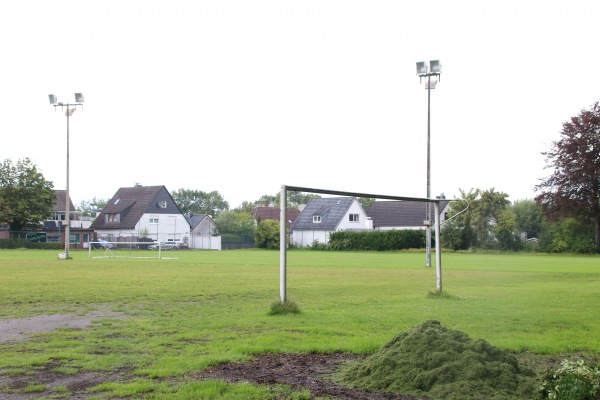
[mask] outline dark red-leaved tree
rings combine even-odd
[[[582,110],[579,115],[573,117],[563,124],[560,140],[553,142],[550,150],[542,153],[546,158],[546,167],[554,170],[551,176],[542,180],[535,188],[540,194],[534,199],[542,205],[546,215],[552,219],[567,217],[574,217],[584,223],[593,225],[595,232],[595,242],[596,252],[600,253],[600,104],[597,102],[588,109]]]

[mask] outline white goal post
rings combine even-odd
[[[102,240],[89,242],[88,253],[89,258],[129,258],[152,259],[177,259],[173,257],[165,257],[164,254],[165,250],[162,242],[139,242],[129,241],[125,242],[121,241],[117,242],[110,242]]]
[[[398,196],[351,192],[292,186],[282,185],[280,193],[280,302],[285,304],[286,298],[287,248],[286,238],[287,204],[287,190],[310,193],[355,197],[372,198],[390,200],[406,201],[430,203],[434,204],[435,223],[436,269],[436,289],[440,294],[442,291],[442,273],[441,256],[440,233],[440,201],[448,201],[445,199],[438,199],[418,198]]]

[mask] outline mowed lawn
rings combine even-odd
[[[135,389],[117,391],[119,385],[101,388],[122,396],[133,396],[141,384],[171,386],[163,391],[177,392],[186,373],[200,370],[219,362],[250,359],[253,354],[269,352],[341,352],[368,353],[376,350],[398,333],[431,319],[504,349],[558,355],[575,351],[600,352],[600,257],[538,254],[443,254],[443,284],[448,296],[436,297],[428,296],[436,287],[435,268],[424,268],[425,255],[421,252],[325,252],[296,250],[288,252],[288,298],[296,302],[302,313],[294,315],[272,316],[268,314],[271,303],[279,299],[279,252],[252,249],[231,251],[171,251],[178,259],[89,259],[87,252],[72,251],[73,260],[58,260],[56,251],[0,250],[0,322],[42,314],[86,313],[93,310],[123,311],[128,318],[106,318],[84,329],[65,329],[37,335],[25,342],[0,344],[0,373],[19,373],[55,362],[63,373],[87,371],[107,372],[125,368],[140,379]],[[178,378],[170,381],[156,378]],[[162,392],[155,387],[149,392]]]

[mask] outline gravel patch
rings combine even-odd
[[[127,318],[126,314],[119,312],[114,312],[106,310],[95,310],[84,315],[68,314],[53,314],[51,315],[43,314],[30,317],[13,319],[0,319],[0,344],[7,344],[18,343],[26,341],[33,335],[43,333],[49,333],[61,328],[74,329],[83,329],[87,327],[97,320],[107,318]]]

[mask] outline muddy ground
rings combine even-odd
[[[266,354],[257,356],[253,361],[223,364],[204,371],[188,374],[191,379],[218,379],[228,382],[247,382],[259,385],[287,385],[297,390],[308,389],[313,398],[322,397],[337,399],[377,400],[383,399],[413,400],[417,397],[371,392],[344,387],[331,381],[330,377],[344,361],[357,360],[357,356],[346,354],[319,355],[315,354]],[[86,399],[90,396],[88,390],[104,382],[124,382],[134,379],[128,370],[116,370],[106,374],[94,373],[84,373],[72,375],[59,374],[54,370],[61,365],[57,363],[47,365],[31,374],[23,375],[6,374],[0,371],[0,398],[4,400],[21,400],[41,398]],[[103,310],[80,314],[66,314],[40,315],[20,319],[0,320],[0,344],[13,344],[29,340],[32,335],[50,332],[60,328],[84,329],[99,319],[110,318],[127,318],[125,314]],[[39,385],[42,389],[38,392],[24,392],[33,385]]]
[[[239,382],[247,382],[259,385],[287,385],[297,390],[308,389],[312,398],[322,397],[343,400],[388,400],[392,399],[403,400],[417,400],[417,397],[387,393],[372,392],[344,387],[329,380],[329,376],[345,361],[357,359],[356,356],[345,354],[322,355],[310,354],[268,354],[259,356],[254,360],[249,362],[231,363],[223,364],[204,371],[188,374],[191,379],[219,379],[230,383]],[[104,382],[125,382],[134,378],[129,376],[130,371],[115,371],[110,374],[86,373],[71,375],[58,374],[52,370],[60,365],[48,365],[33,375],[0,375],[0,397],[4,400],[20,400],[58,397],[62,399],[87,399],[91,395],[86,391]],[[24,393],[25,389],[32,383],[44,385],[44,391],[37,393]],[[60,386],[67,389],[63,396],[54,389]],[[93,395],[101,398],[101,392]]]
[[[330,377],[339,367],[343,362],[360,359],[356,356],[347,354],[265,354],[257,356],[255,360],[249,362],[231,363],[223,364],[201,372],[190,374],[191,378],[202,379],[219,379],[228,382],[248,382],[263,385],[281,384],[290,386],[297,390],[308,389],[313,397],[328,397],[333,399],[382,400],[390,399],[405,400],[420,399],[412,396],[387,393],[372,392],[344,387],[331,381]]]

